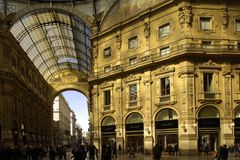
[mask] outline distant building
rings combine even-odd
[[[67,102],[64,97],[61,94],[55,98],[53,108],[53,131],[54,129],[53,135],[54,145],[60,144],[65,145],[66,145],[70,144],[71,138],[70,132],[71,124],[71,113],[72,111],[69,106]]]
[[[71,143],[74,144],[76,143],[76,116],[74,112],[75,111],[71,111],[70,116],[70,129]]]
[[[84,143],[83,138],[84,138],[83,131],[81,127],[81,126],[76,124],[75,131],[76,138],[76,142],[77,144],[81,144]]]

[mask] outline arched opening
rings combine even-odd
[[[60,93],[55,97],[53,105],[53,144],[56,145],[74,146],[76,145],[89,144],[91,140],[87,136],[89,128],[89,122],[88,105],[88,101],[87,97],[80,92],[73,90],[68,90]]]
[[[211,106],[205,106],[199,111],[198,116],[198,150],[206,153],[206,154],[210,151],[216,151],[219,143],[218,139],[220,131],[220,116],[218,111],[215,107]]]
[[[113,146],[111,145],[116,144],[116,136],[115,132],[116,128],[115,123],[115,119],[113,117],[109,116],[108,116],[104,118],[101,125],[102,141],[102,145],[106,145]]]
[[[144,138],[143,133],[144,135],[143,128],[144,128],[143,123],[143,119],[142,115],[136,112],[132,113],[126,118],[126,127],[125,125],[126,131],[126,148],[129,150],[132,146],[135,150],[143,147],[144,147]]]
[[[234,131],[235,141],[234,140],[235,144],[240,144],[240,107],[239,105],[235,111],[234,116],[234,125],[233,123],[234,127]]]
[[[178,114],[173,109],[167,108],[158,112],[158,113],[156,116],[155,124],[156,132],[156,141],[157,143],[162,145],[164,149],[167,149],[169,147],[176,148],[174,149],[178,148]]]

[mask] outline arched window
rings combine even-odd
[[[201,118],[219,118],[220,117],[219,114],[218,110],[214,107],[210,106],[209,106],[202,108],[199,112],[198,117]]]
[[[102,126],[106,126],[115,125],[115,119],[113,117],[109,116],[107,117],[105,117],[102,122]]]
[[[234,115],[235,118],[240,118],[240,106],[239,106],[236,111]]]
[[[166,108],[168,109],[164,109],[159,112],[156,117],[156,121],[171,120],[177,119],[178,117],[177,112],[172,109]]]
[[[129,115],[126,120],[126,124],[135,123],[139,123],[143,122],[143,117],[138,113],[133,113]]]

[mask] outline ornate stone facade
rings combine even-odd
[[[239,109],[239,93],[239,64],[238,60],[240,51],[239,45],[240,41],[239,37],[240,32],[236,32],[237,18],[240,14],[239,4],[232,2],[218,4],[218,2],[214,3],[190,1],[162,1],[148,9],[149,4],[144,1],[138,3],[126,4],[132,2],[118,1],[112,7],[104,16],[99,31],[92,36],[92,42],[98,45],[98,55],[94,60],[94,76],[90,77],[89,81],[91,85],[98,93],[91,96],[94,109],[92,122],[95,135],[94,142],[99,148],[102,143],[111,143],[115,141],[125,149],[132,145],[137,148],[144,144],[146,152],[151,151],[152,147],[158,142],[165,146],[171,143],[177,143],[181,153],[196,153],[204,147],[206,140],[211,146],[211,150],[216,152],[217,146],[225,144],[230,145],[234,144],[234,136],[238,137],[238,122],[233,123],[236,118],[235,112]],[[104,95],[104,90],[110,90],[111,107],[104,110],[106,97]],[[104,59],[104,49],[111,45],[112,54],[110,58]],[[140,119],[135,122],[130,124],[136,128],[129,127],[129,118],[133,115],[139,115]],[[110,117],[114,119],[111,125],[101,124]],[[112,84],[110,88],[104,88],[104,84]],[[164,114],[170,119],[160,118]],[[206,125],[205,120],[209,120],[210,126]],[[117,14],[119,20],[113,21]],[[134,94],[135,101],[130,100]],[[172,116],[177,115],[176,121]],[[140,7],[145,3],[145,8]],[[108,71],[104,70],[107,65]],[[131,138],[136,141],[132,143]],[[124,8],[119,6],[129,6]]]
[[[6,30],[7,26],[4,20],[0,24],[0,38],[1,36],[0,45],[0,102],[0,136],[1,144],[17,145],[34,144],[50,144],[52,135],[51,128],[52,130],[52,113],[52,108],[51,104],[49,100],[49,93],[52,89],[43,78],[37,70],[24,52],[11,34]]]

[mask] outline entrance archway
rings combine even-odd
[[[107,145],[111,146],[116,143],[116,134],[115,132],[116,128],[115,124],[115,120],[112,116],[108,116],[104,118],[101,125],[102,141],[102,145]]]
[[[220,117],[219,112],[215,107],[211,106],[205,106],[199,111],[198,116],[198,149],[200,152],[203,151],[216,151],[219,143],[219,139],[220,123]]]
[[[167,148],[169,144],[169,147],[177,147],[178,149],[178,116],[177,112],[172,109],[168,108],[167,108],[160,111],[159,112],[156,116],[155,122],[156,134],[156,142],[162,145],[164,149],[168,149]]]
[[[128,117],[126,119],[126,127],[125,125],[126,133],[126,148],[129,150],[132,146],[136,150],[143,147],[144,149],[144,134],[143,129],[144,127],[143,122],[143,118],[141,114],[136,112],[129,114]]]
[[[90,142],[90,138],[92,137],[87,137],[86,134],[89,130],[90,129],[89,124],[90,126],[89,122],[88,99],[83,93],[76,90],[65,90],[65,91],[58,93],[55,98],[53,102],[53,144],[56,145],[72,145],[89,144]]]

